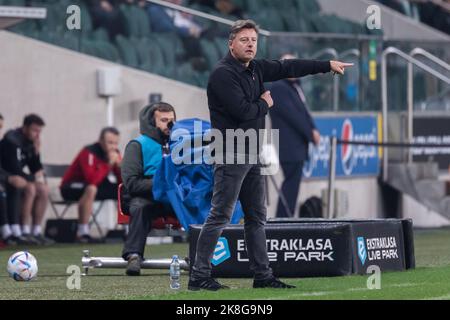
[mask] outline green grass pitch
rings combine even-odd
[[[450,299],[450,229],[438,230],[415,230],[415,251],[417,268],[411,271],[382,273],[380,290],[369,290],[366,285],[368,276],[358,276],[319,278],[285,279],[288,282],[297,285],[296,289],[289,290],[251,289],[252,279],[220,279],[223,283],[230,286],[231,290],[216,292],[187,292],[187,272],[182,273],[182,289],[175,292],[169,289],[168,271],[162,270],[143,270],[141,277],[126,277],[123,270],[115,269],[93,269],[87,277],[81,277],[81,290],[69,290],[66,285],[69,274],[65,273],[69,265],[81,265],[82,249],[90,249],[92,256],[120,256],[122,246],[118,244],[94,245],[87,246],[75,245],[58,245],[46,248],[29,248],[31,253],[37,258],[39,267],[38,277],[34,281],[26,282],[16,282],[8,276],[6,269],[7,259],[11,254],[24,248],[9,248],[0,250],[0,299],[144,299],[184,300],[211,299],[304,299],[312,300],[337,299]],[[169,245],[147,246],[146,257],[159,258],[168,258],[175,254],[187,256],[188,244],[171,244]]]

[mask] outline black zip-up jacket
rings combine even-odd
[[[226,129],[241,129],[245,131],[249,129],[259,130],[265,128],[265,117],[269,109],[268,104],[260,97],[265,91],[264,82],[271,82],[287,78],[297,78],[313,74],[330,72],[330,61],[324,61],[294,59],[288,60],[252,60],[247,68],[229,53],[216,66],[210,76],[207,88],[208,103],[212,127],[220,130],[225,137]],[[246,143],[246,153],[248,153],[248,143]],[[238,149],[235,142],[235,154]]]
[[[21,128],[16,128],[18,129],[8,131],[2,141],[1,163],[4,170],[8,172],[11,175],[20,175],[28,181],[35,181],[34,174],[43,169],[40,158],[40,154],[36,152],[33,142],[27,139],[23,134]],[[28,167],[30,174],[24,173],[24,167]]]

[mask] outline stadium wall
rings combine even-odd
[[[120,66],[110,62],[4,31],[0,31],[0,92],[1,112],[5,118],[5,131],[10,128],[19,126],[25,114],[33,112],[40,114],[47,121],[42,136],[42,157],[44,162],[61,164],[70,162],[81,148],[97,139],[101,128],[107,125],[106,100],[97,95],[97,68],[108,66]],[[123,150],[128,140],[136,135],[138,130],[138,112],[147,102],[150,93],[161,93],[164,100],[174,105],[179,118],[193,117],[209,119],[205,90],[120,65],[122,76],[122,93],[114,99],[114,109],[115,125],[122,131],[121,150]]]

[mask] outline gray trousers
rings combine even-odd
[[[251,269],[254,273],[254,277],[259,280],[266,279],[272,276],[272,270],[269,266],[269,261],[267,253],[265,228],[266,216],[265,193],[265,177],[261,175],[260,165],[232,165],[223,164],[214,166],[214,184],[211,210],[207,219],[201,230],[197,244],[196,256],[190,275],[192,281],[211,276],[211,260],[218,240],[223,230],[230,222],[237,200],[240,200],[244,213],[244,219],[245,241]]]

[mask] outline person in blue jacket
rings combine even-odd
[[[130,276],[139,276],[147,237],[151,228],[152,220],[160,216],[174,215],[171,209],[154,200],[153,195],[153,177],[160,165],[164,154],[169,154],[168,144],[170,129],[176,118],[175,109],[169,104],[160,102],[144,107],[140,113],[140,136],[130,141],[126,147],[121,168],[121,173],[123,182],[122,197],[122,207],[124,212],[128,212],[130,216],[129,232],[123,248],[122,257],[128,261],[126,274]]]

